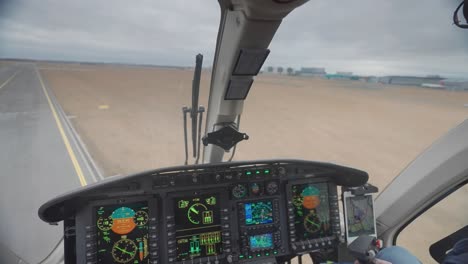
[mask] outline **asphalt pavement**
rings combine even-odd
[[[62,225],[52,226],[41,221],[36,213],[41,204],[55,196],[95,181],[99,179],[89,165],[79,140],[53,95],[34,64],[13,64],[0,66],[0,217],[0,263],[39,263],[47,257],[59,244],[62,238],[63,229]]]

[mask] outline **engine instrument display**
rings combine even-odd
[[[206,194],[193,197],[175,198],[175,224],[177,261],[181,261],[204,257],[216,256],[222,253],[221,224],[219,198],[219,194]]]
[[[249,242],[250,250],[254,251],[274,248],[273,235],[272,233],[266,233],[268,234],[254,235],[249,237]]]
[[[273,223],[273,208],[272,201],[260,201],[256,202],[250,202],[244,204],[245,216],[245,225],[257,225]]]
[[[123,205],[97,206],[95,211],[97,231],[97,255],[98,263],[132,263],[136,264],[143,263],[149,263],[148,236],[148,206],[147,202],[141,202]]]
[[[296,235],[300,240],[320,238],[332,235],[332,230],[330,224],[330,216],[328,187],[327,183],[311,183],[309,184],[304,184],[292,185],[292,200],[294,208],[294,222]]]

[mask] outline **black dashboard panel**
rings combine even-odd
[[[337,186],[355,187],[365,184],[368,179],[367,172],[331,164],[298,160],[268,160],[173,167],[122,177],[114,177],[61,196],[46,203],[39,210],[39,216],[46,222],[64,221],[66,263],[214,263],[241,263],[271,258],[284,259],[294,255],[315,252],[324,252],[336,249],[341,236]]]

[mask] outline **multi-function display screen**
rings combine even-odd
[[[246,203],[244,204],[245,216],[245,224],[248,225],[257,225],[264,224],[273,223],[273,208],[272,201],[261,201],[257,202],[252,202]]]
[[[312,239],[324,237],[332,235],[332,232],[330,222],[330,213],[328,195],[328,187],[327,183],[313,183],[309,184],[300,184],[292,186],[292,200],[294,207],[295,220],[294,220],[296,235],[299,240]]]
[[[273,238],[273,234],[271,233],[266,233],[268,234],[254,235],[249,237],[249,244],[250,248],[252,251],[270,249],[274,247]]]
[[[374,215],[373,203],[373,199],[371,195],[363,195],[365,196],[345,197],[346,209],[347,231],[349,237],[357,237],[361,235],[371,235],[375,234]]]
[[[222,247],[219,194],[204,194],[203,195],[179,198],[175,198],[175,217],[176,239],[176,245],[177,261],[181,261],[204,257],[216,256],[222,253]]]
[[[118,205],[100,206],[95,208],[96,223],[97,229],[97,255],[98,263],[131,263],[136,264],[145,263],[149,263],[148,236],[148,206],[147,201],[123,205]]]

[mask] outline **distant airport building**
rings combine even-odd
[[[468,90],[468,79],[464,79],[448,78],[450,79],[445,79],[440,81],[440,85],[444,87],[445,89],[450,90]]]
[[[439,76],[429,76],[425,77],[407,76],[387,76],[379,78],[380,83],[396,85],[418,86],[422,86],[424,84],[440,84],[440,81],[444,79]]]
[[[301,76],[315,77],[319,77],[322,78],[326,76],[326,73],[325,68],[304,67],[303,67],[298,71],[296,71],[296,75]]]
[[[377,83],[379,82],[379,78],[375,76],[369,76],[365,77],[364,81],[371,83]]]
[[[359,76],[354,76],[352,72],[338,72],[335,74],[326,74],[326,78],[330,80],[359,80]]]
[[[345,72],[339,71],[335,74],[345,76],[352,76],[353,74],[353,72]]]

